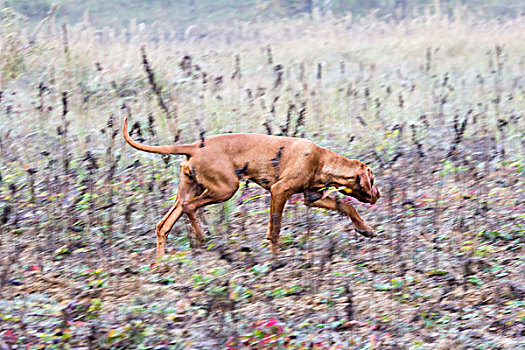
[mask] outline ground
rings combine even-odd
[[[0,253],[0,347],[8,349],[156,348],[161,349],[516,349],[524,345],[523,180],[523,122],[525,107],[523,58],[525,31],[520,19],[498,23],[479,19],[467,13],[453,21],[430,15],[396,23],[383,19],[298,19],[267,23],[232,23],[230,28],[196,27],[182,40],[159,36],[156,31],[131,26],[127,32],[95,28],[86,23],[69,27],[46,26],[34,37],[22,30],[16,16],[2,18],[3,43],[0,106]],[[371,167],[383,196],[375,206],[353,203],[377,234],[371,239],[356,234],[349,219],[336,213],[305,207],[299,195],[288,201],[281,238],[281,254],[271,255],[265,238],[270,195],[252,183],[244,184],[231,201],[206,208],[201,214],[208,236],[204,248],[192,247],[187,219],[180,219],[168,239],[168,254],[156,260],[154,227],[176,195],[181,157],[162,157],[138,152],[125,144],[119,131],[125,114],[131,118],[133,137],[152,144],[192,142],[205,135],[229,132],[254,132],[302,136],[348,157],[360,159]]]

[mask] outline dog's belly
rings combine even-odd
[[[269,167],[265,164],[261,164],[257,162],[252,159],[241,162],[235,165],[235,174],[239,180],[247,179],[257,184],[266,190],[270,190],[271,186],[279,179],[279,175],[277,169],[273,169],[273,167]]]
[[[257,184],[263,188],[267,190],[270,190],[271,186],[276,182],[269,177],[247,177],[248,180],[252,181]]]
[[[278,164],[274,161],[270,160],[266,160],[260,163],[252,160],[251,162],[245,161],[242,166],[237,164],[235,168],[235,172],[238,179],[247,179],[257,184],[266,190],[270,190],[273,185],[278,182],[286,181],[288,186],[294,187],[297,190],[304,188],[304,184],[308,182],[309,175],[303,171],[307,167],[303,162],[299,168],[296,164],[290,164],[290,160],[286,161],[284,160]]]

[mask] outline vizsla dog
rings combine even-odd
[[[193,144],[156,146],[142,144],[133,140],[129,135],[126,117],[123,126],[123,135],[128,144],[141,151],[170,155],[185,155],[186,159],[181,164],[181,173],[178,192],[175,202],[156,227],[157,243],[157,256],[164,255],[166,248],[167,237],[172,227],[183,214],[187,215],[193,228],[196,241],[200,244],[204,241],[203,230],[196,214],[196,210],[207,205],[226,201],[231,198],[238,189],[241,179],[249,179],[271,192],[270,217],[267,237],[270,241],[271,251],[276,254],[279,250],[279,237],[283,209],[288,199],[295,193],[304,193],[305,205],[339,211],[349,216],[359,233],[368,237],[373,236],[373,231],[363,220],[351,204],[323,194],[327,187],[336,187],[339,192],[353,197],[362,202],[374,204],[382,195],[374,183],[373,174],[369,167],[357,160],[348,159],[305,139],[257,134],[224,134],[207,137]]]

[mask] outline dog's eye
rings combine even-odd
[[[360,184],[360,180],[361,182],[360,177],[358,174],[356,177],[356,180],[355,180],[357,184]]]
[[[375,185],[374,184],[374,179],[372,179],[371,182],[371,186]]]

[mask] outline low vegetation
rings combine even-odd
[[[374,18],[282,19],[272,23],[232,21],[228,26],[198,25],[187,28],[183,36],[132,21],[124,30],[93,27],[88,19],[75,25],[55,25],[52,16],[30,31],[16,12],[6,7],[1,15],[0,96],[0,345],[7,349],[128,349],[391,349],[516,349],[524,345],[524,192],[525,30],[522,18],[496,21],[457,11],[453,20],[442,14],[429,14],[401,21]],[[133,138],[154,144],[193,142],[203,135],[231,132],[254,132],[306,137],[343,155],[365,161],[373,170],[384,197],[374,206],[355,204],[365,219],[376,229],[377,237],[370,239],[355,234],[348,219],[320,209],[306,209],[300,196],[289,200],[281,234],[282,254],[273,258],[265,240],[269,195],[249,182],[230,201],[201,211],[208,235],[205,249],[192,249],[186,220],[182,218],[170,234],[167,256],[155,260],[155,225],[175,198],[181,157],[163,157],[137,152],[125,144],[119,131],[124,116],[130,116]]]

